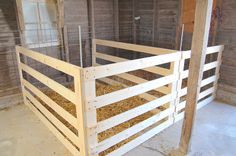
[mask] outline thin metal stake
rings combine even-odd
[[[82,48],[82,37],[81,30],[81,26],[80,25],[78,26],[79,30],[79,37],[80,51],[80,65],[83,69],[83,61]]]
[[[182,51],[183,39],[184,27],[185,25],[183,23],[182,27],[181,38],[180,45],[180,49],[178,50]]]

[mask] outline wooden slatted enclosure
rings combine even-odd
[[[121,155],[129,151],[173,124],[183,118],[183,115],[186,101],[184,97],[187,93],[186,82],[188,75],[188,61],[191,51],[180,51],[111,41],[94,39],[93,42],[93,67],[82,68],[19,46],[16,49],[20,74],[22,90],[25,104],[34,112],[51,131],[68,149],[74,155],[89,155],[93,156],[100,155]],[[199,98],[198,108],[202,107],[213,100],[215,96],[223,46],[216,46],[207,48],[207,55],[217,55],[215,60],[206,62],[204,66],[204,72],[213,70],[211,75],[205,76],[199,85],[202,89]],[[47,76],[39,72],[21,59],[22,56],[30,58],[73,77],[73,90]],[[25,74],[29,75],[73,104],[76,113],[72,114],[63,108],[63,104],[59,104],[46,95],[43,88],[34,84],[26,78]],[[119,51],[125,50],[125,53],[141,53],[147,56],[137,59],[130,59],[117,55],[115,56],[103,50],[114,50]],[[96,84],[101,83],[111,86],[122,86],[108,93],[98,94]],[[139,97],[144,103],[134,106],[134,103],[125,103],[125,110],[121,102],[134,97]],[[99,120],[99,111],[106,110],[109,115],[105,118]]]

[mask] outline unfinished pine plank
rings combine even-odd
[[[172,123],[168,120],[163,123],[152,129],[133,140],[122,146],[116,150],[108,154],[108,156],[113,156],[122,155],[126,153],[132,149],[136,147],[149,139],[163,130],[169,127]]]
[[[101,78],[103,79],[98,79],[101,81],[107,84],[112,85],[120,85],[126,88],[129,87],[131,86],[129,86],[124,84],[118,81],[108,78]],[[148,101],[152,101],[156,99],[157,97],[147,93],[142,93],[144,94],[141,94],[138,96]]]
[[[124,73],[122,74],[116,75],[116,76],[127,80],[133,82],[137,84],[143,83],[149,81],[137,76],[128,73]],[[151,68],[141,69],[142,70],[147,71],[155,74],[162,75],[166,76],[171,74],[171,71],[167,69],[160,67],[149,67]],[[96,53],[96,57],[105,60],[115,62],[117,63],[118,62],[128,61],[128,59],[126,59],[118,57],[105,54],[100,53]],[[164,86],[154,90],[166,94],[170,93],[170,89],[168,87]],[[102,65],[97,63],[96,63],[96,65]]]
[[[207,90],[200,93],[199,96],[198,100],[200,100],[205,97],[213,93],[214,93],[215,89],[214,87],[208,89]],[[176,111],[179,111],[183,109],[183,107],[184,109],[186,105],[186,101],[182,101],[182,102],[178,104],[176,109],[178,110]]]
[[[130,61],[127,59],[115,56],[110,56],[112,55],[105,54],[98,52],[95,53],[96,57],[97,58],[113,62],[117,63],[119,62],[121,62]],[[165,68],[154,66],[156,67],[151,67],[143,69],[142,70],[150,72],[156,74],[164,76],[171,74],[170,70]]]
[[[95,44],[109,47],[117,48],[121,49],[130,50],[132,51],[145,53],[155,55],[159,55],[171,53],[178,52],[175,50],[166,49],[162,48],[159,48],[147,46],[133,44],[120,42],[110,41],[106,40],[94,39],[95,40]]]
[[[57,138],[73,155],[79,156],[80,154],[80,153],[66,138],[66,137],[61,134],[47,119],[29,102],[31,101],[27,101],[26,105],[33,111],[36,115],[46,126]]]
[[[86,131],[84,135],[87,137],[86,140],[87,145],[86,148],[87,154],[93,156],[98,156],[98,154],[94,153],[91,151],[91,147],[97,146],[98,142],[98,134],[96,130],[97,122],[97,113],[95,108],[91,107],[91,105],[88,101],[90,100],[88,99],[95,99],[96,95],[96,84],[95,80],[86,80],[84,76],[85,76],[84,70],[81,71],[81,76],[82,84],[81,82],[82,92],[82,102],[84,106],[84,110],[83,115],[84,113],[83,119],[84,117],[85,123]]]
[[[42,83],[58,93],[59,94],[65,98],[70,101],[74,104],[77,102],[76,99],[76,94],[72,91],[69,89],[65,87],[59,83],[44,75],[32,68],[22,63],[20,63],[20,65],[22,69],[23,70]]]
[[[210,63],[205,64],[203,68],[203,72],[208,71],[206,70],[210,70],[219,66],[220,66],[220,62],[219,61],[215,61]],[[189,70],[187,70],[183,71],[180,75],[181,77],[179,78],[183,79],[187,78],[189,75]]]
[[[214,93],[215,89],[216,88],[212,87],[200,93],[199,96],[198,100],[199,100],[209,95],[210,94]]]
[[[141,84],[149,81],[142,78],[129,74],[125,73],[122,74],[116,75],[116,76],[127,80],[133,82],[137,84]],[[165,86],[162,86],[153,90],[160,92],[164,94],[168,94],[170,93],[170,89],[169,88]]]
[[[103,79],[98,79],[101,81],[107,84],[112,85],[120,85],[126,88],[129,87],[131,86],[129,86],[124,84],[118,81],[108,78],[101,78]],[[152,101],[156,99],[157,97],[147,93],[145,93],[138,95],[138,96],[148,101]]]
[[[81,155],[85,156],[88,155],[88,148],[86,132],[86,122],[84,114],[85,110],[85,103],[83,101],[82,96],[82,86],[81,71],[79,70],[75,73],[74,74],[74,88],[76,96],[76,100],[77,102],[75,103],[76,109],[76,113],[77,121],[79,126],[77,130],[78,130],[79,139],[78,140],[80,144],[79,147],[80,147],[80,151]]]
[[[167,117],[171,113],[170,109],[167,109],[139,123],[117,134],[99,143],[97,147],[93,147],[95,148],[93,150],[99,153],[112,146],[132,136],[150,126],[151,126],[161,120]]]
[[[215,98],[216,96],[216,91],[218,87],[218,83],[217,83],[220,76],[219,71],[220,73],[220,68],[222,61],[222,53],[224,49],[224,46],[221,46],[221,48],[219,52],[217,57],[218,65],[216,68],[215,72],[216,78],[215,82],[214,80],[214,85],[213,86],[215,87],[215,91],[213,95]]]
[[[197,108],[198,109],[199,109],[206,105],[210,103],[214,100],[214,96],[211,96],[198,103]],[[184,112],[182,112],[176,115],[176,119],[175,122],[177,122],[182,119],[184,118]],[[182,110],[185,106],[186,105],[186,101],[185,101],[181,103],[181,106],[178,106],[177,109],[178,111]]]
[[[24,79],[22,80],[23,86],[24,86],[36,95],[46,104],[51,108],[59,115],[62,117],[69,123],[76,128],[80,127],[79,126],[76,118],[68,112],[65,110],[55,102],[47,96],[41,91],[37,88],[28,82],[28,81]]]
[[[177,81],[175,81],[168,85],[168,86],[170,89],[170,91],[173,96],[175,95],[175,96],[170,103],[170,106],[169,106],[172,111],[173,109],[173,113],[169,115],[169,116],[168,120],[173,123],[174,123],[175,112],[176,106],[179,102],[178,91],[180,84],[179,80],[180,74],[179,69],[180,71],[180,65],[181,59],[180,61],[176,61],[171,63],[170,68],[171,72],[175,75],[176,75],[177,79]],[[182,53],[181,56],[182,58]],[[174,94],[177,93],[176,95]]]
[[[167,54],[158,56],[154,56],[146,58],[139,59],[133,60],[126,62],[121,62],[113,64],[100,66],[96,67],[92,67],[84,68],[85,72],[85,78],[88,79],[97,79],[105,77],[119,74],[136,70],[146,68],[153,66],[171,62],[179,60],[181,55],[180,52],[176,52],[178,53]]]
[[[201,87],[202,87],[209,84],[214,82],[217,81],[217,77],[218,76],[214,75],[201,81]]]
[[[175,81],[176,77],[174,75],[170,75],[165,77],[150,81],[149,81],[145,83],[134,86],[120,90],[97,97],[88,101],[92,108],[99,108],[110,104],[113,103],[129,98],[143,93],[154,89],[159,87],[170,83],[174,81]]]
[[[149,81],[147,80],[146,80],[137,76],[130,74],[126,73],[122,73],[124,74],[114,75],[120,78],[124,79],[128,81],[130,81],[134,83],[139,84],[144,83]],[[164,94],[166,94],[170,93],[170,89],[168,87],[164,86],[160,87],[153,90],[160,92]],[[97,63],[97,65],[101,65],[99,64]]]
[[[225,47],[222,45],[218,45],[216,46],[208,47],[206,53],[206,55],[210,54],[217,53],[223,49],[221,48]],[[187,50],[189,51],[183,51],[183,59],[189,59],[191,56],[191,50]]]
[[[74,75],[74,71],[80,70],[81,68],[79,67],[65,62],[49,56],[44,55],[34,51],[18,46],[16,46],[16,51],[17,51],[22,54],[35,60],[42,63],[43,64],[45,64],[58,70],[72,76]]]
[[[215,61],[204,65],[203,67],[203,71],[206,71],[217,67],[219,63],[218,61]]]
[[[64,36],[63,40],[64,44],[65,56],[65,61],[69,63],[70,61],[69,47],[68,34],[68,29],[66,25],[64,25],[63,30],[63,38]]]
[[[67,127],[59,120],[50,112],[30,93],[26,90],[25,89],[25,93],[27,97],[33,104],[51,123],[69,139],[78,147],[82,147],[80,146],[79,137],[77,136]]]
[[[197,105],[199,92],[200,92],[200,86],[199,86],[201,82],[203,74],[203,70],[206,56],[206,54],[209,35],[212,8],[213,0],[198,0],[196,3],[195,21],[194,26],[194,30],[191,51],[191,55],[189,71],[188,85],[188,92],[186,102],[187,102],[185,110],[185,114],[182,129],[180,144],[179,150],[174,154],[178,155],[187,155],[191,140],[193,127],[194,124]]]
[[[120,114],[112,117],[103,121],[99,122],[97,128],[98,133],[99,133],[115,126],[127,121],[136,117],[152,110],[171,101],[173,98],[171,94],[169,94],[157,99],[142,105],[127,111]]]

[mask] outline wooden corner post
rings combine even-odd
[[[85,137],[87,137],[86,142],[87,140],[87,143],[86,154],[90,156],[98,156],[98,153],[95,151],[93,151],[93,148],[97,146],[98,142],[98,137],[97,139],[98,134],[96,130],[97,126],[97,117],[96,108],[92,106],[92,104],[88,102],[92,99],[95,99],[96,95],[96,80],[94,79],[87,79],[86,76],[87,71],[84,69],[82,69],[81,72],[82,81],[83,83],[81,84],[82,88],[82,99],[84,107],[85,129],[86,127]]]
[[[187,96],[185,112],[183,123],[181,138],[179,146],[178,155],[185,155],[188,153],[191,142],[191,138],[194,124],[196,109],[198,101],[198,97],[200,90],[200,83],[202,79],[203,73],[203,66],[205,62],[205,59],[208,41],[210,27],[212,8],[213,0],[197,0],[196,3],[195,21],[194,28],[192,44],[191,51],[191,55],[189,71],[189,75],[187,87],[188,87],[187,92]]]

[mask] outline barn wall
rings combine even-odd
[[[178,25],[180,12],[179,11],[180,4],[180,0],[157,0],[157,15],[156,30],[157,30],[155,33],[155,46],[172,49],[175,49],[176,43],[176,30]]]
[[[130,1],[124,0],[119,0],[118,4],[119,6],[119,40],[122,42],[132,43],[134,42],[133,29],[133,17],[134,15],[133,10],[134,4],[133,0],[128,0]]]
[[[119,0],[119,9],[120,37],[121,41],[123,41],[140,44],[153,46],[167,48],[174,49],[176,44],[176,31],[178,24],[180,0],[167,0],[169,1],[163,0],[131,0],[129,1]],[[140,17],[140,19],[134,20],[135,17]]]
[[[220,76],[218,94],[217,92],[218,99],[222,100],[229,103],[236,105],[236,52],[236,8],[236,1],[234,0],[224,0],[222,3],[222,14],[221,23],[219,24],[217,36],[217,43],[220,44],[224,44],[225,48],[223,54],[222,64],[220,72]]]
[[[88,7],[88,5],[87,0],[65,0],[64,3],[65,25],[67,26],[68,30],[68,41],[70,57],[70,62],[77,65],[80,65],[79,46],[79,31],[78,27],[80,24],[82,31],[82,36],[83,62],[85,66],[87,66],[91,65],[91,54],[90,49],[89,30]]]
[[[19,36],[16,18],[15,10],[14,5],[14,1],[12,0],[7,0],[5,1],[0,3],[0,108],[1,108],[4,103],[1,100],[5,102],[5,103],[9,103],[15,99],[14,95],[20,92],[20,85],[17,67],[16,61],[15,48],[15,44],[19,43]]]

